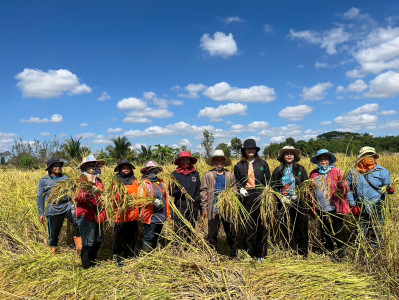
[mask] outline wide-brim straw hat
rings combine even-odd
[[[226,157],[223,150],[219,149],[217,150],[215,150],[212,156],[206,159],[206,163],[211,166],[214,166],[213,159],[217,157],[221,157],[225,158],[224,166],[230,166],[232,163],[230,158]]]
[[[359,159],[364,156],[367,155],[369,155],[377,159],[379,158],[379,155],[376,153],[375,148],[369,146],[365,146],[360,149],[359,154],[357,157],[357,159]]]
[[[151,169],[156,170],[159,172],[160,172],[164,169],[158,165],[155,161],[149,161],[145,164],[147,165],[140,170],[140,171],[143,175],[144,174],[149,170]]]
[[[60,160],[60,159],[56,157],[53,157],[51,158],[46,162],[47,166],[46,171],[49,171],[52,165],[58,163],[62,164],[61,165],[62,168],[64,164],[65,163]]]
[[[98,167],[102,167],[105,166],[106,162],[103,160],[97,160],[95,156],[91,154],[83,158],[81,164],[80,163],[79,167],[81,170],[84,166],[86,164],[90,162],[96,162],[96,164]]]
[[[190,161],[192,165],[196,163],[197,162],[197,158],[193,157],[189,151],[182,151],[179,155],[179,157],[175,160],[174,164],[179,166],[181,159],[186,158],[190,158]]]
[[[318,150],[315,156],[310,159],[311,162],[315,164],[318,164],[318,157],[324,154],[325,155],[329,156],[330,160],[330,164],[334,164],[337,160],[335,155],[328,150],[326,149],[322,149]]]
[[[255,148],[257,153],[258,151],[259,153],[260,149],[261,148],[257,147],[256,142],[254,139],[246,139],[243,144],[243,148],[242,146],[241,151],[243,154],[245,151],[245,149],[254,148]]]
[[[292,146],[285,146],[279,151],[277,159],[278,161],[283,162],[284,160],[284,158],[283,157],[285,152],[294,152],[295,157],[295,161],[298,162],[300,161],[301,157],[301,151],[297,149]]]
[[[133,164],[132,165],[130,161],[126,159],[122,159],[115,168],[114,171],[115,172],[119,172],[119,167],[123,165],[129,165],[132,169],[133,171],[135,168]]]

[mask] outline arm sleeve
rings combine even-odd
[[[206,181],[207,174],[206,173],[203,177],[200,189],[200,195],[202,211],[205,212],[207,212],[208,202],[208,188],[206,183],[207,179]]]
[[[201,186],[201,182],[200,177],[198,172],[196,177],[197,179],[196,185],[196,189],[194,195],[194,197],[193,197],[195,201],[196,204],[197,202],[199,206],[201,202],[200,192]]]
[[[272,187],[275,192],[280,192],[281,185],[278,179],[278,173],[277,169],[279,168],[276,168],[273,172],[273,174],[271,178],[271,183]]]
[[[44,216],[44,212],[45,194],[46,190],[44,186],[43,187],[43,182],[41,179],[39,182],[37,194],[37,204],[39,215],[40,216]]]
[[[347,199],[350,206],[351,207],[355,206],[356,204],[353,192],[354,192],[353,179],[353,174],[350,172],[346,180],[346,183],[348,187],[348,190]]]
[[[270,184],[271,179],[270,170],[269,166],[266,161],[264,161],[265,169],[266,185],[266,186]]]
[[[390,172],[386,169],[384,169],[383,172],[382,181],[383,179],[383,186],[385,186],[392,183],[391,180],[390,176]]]

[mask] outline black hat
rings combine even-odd
[[[256,146],[256,141],[253,139],[246,139],[244,142],[242,149],[241,147],[241,152],[244,153],[245,149],[251,148],[255,148],[258,153],[260,150],[260,148]]]
[[[130,161],[126,159],[122,159],[115,168],[114,171],[115,172],[119,172],[119,167],[126,164],[127,165],[131,166],[132,170],[136,169],[135,168],[130,162]]]
[[[62,162],[59,158],[55,157],[50,158],[46,163],[47,163],[47,168],[44,170],[49,171],[51,166],[56,163],[60,163],[62,168],[63,164],[64,166],[64,162]]]

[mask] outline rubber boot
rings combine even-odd
[[[78,253],[81,253],[82,247],[82,239],[79,235],[79,237],[75,236],[73,237],[74,239],[75,247]]]
[[[91,264],[90,257],[91,247],[87,246],[83,246],[81,252],[81,257],[82,265],[83,269],[87,269],[91,267],[92,267],[92,262]]]
[[[51,253],[53,256],[58,253],[58,251],[57,247],[53,246],[50,246],[50,249]]]
[[[94,266],[95,262],[97,255],[99,249],[101,245],[101,243],[94,243],[92,247],[90,247],[89,255],[89,259],[92,264],[93,264]]]

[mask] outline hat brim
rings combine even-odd
[[[245,151],[245,149],[250,149],[255,148],[257,153],[258,152],[260,151],[260,147],[244,147],[246,148],[241,148],[241,152],[244,153]]]
[[[379,157],[379,155],[377,153],[373,152],[366,152],[362,154],[357,156],[357,159],[361,159],[363,157],[367,155],[374,157],[376,159],[380,158]]]
[[[197,158],[190,156],[191,157],[187,156],[183,156],[185,157],[180,157],[175,160],[174,163],[175,165],[179,165],[180,161],[184,158],[190,158],[190,161],[193,166],[197,161]]]
[[[207,157],[206,162],[208,165],[213,167],[214,166],[213,159],[217,157],[223,157],[225,160],[224,166],[227,167],[227,166],[231,166],[232,162],[230,158],[223,156],[212,156],[208,158]]]
[[[317,155],[311,158],[310,161],[315,164],[318,164],[318,157],[322,155],[326,155],[330,157],[330,164],[334,164],[337,160],[335,155],[330,152],[326,153],[323,153],[319,155]]]
[[[301,151],[297,149],[281,149],[278,154],[277,160],[280,162],[284,162],[284,160],[283,156],[285,152],[294,152],[295,156],[295,161],[298,162],[301,160]]]
[[[64,162],[60,161],[57,161],[52,163],[44,170],[49,171],[51,169],[52,165],[57,164],[55,163],[60,163],[61,165],[61,169],[64,165]]]
[[[145,167],[140,170],[141,173],[144,174],[150,169],[155,169],[159,171],[159,172],[163,171],[163,168],[158,166],[157,167],[153,166],[149,167]]]
[[[125,162],[124,164],[118,165],[115,167],[114,172],[119,172],[119,167],[123,165],[125,165]],[[133,170],[136,168],[131,164],[126,163],[126,165],[129,165],[132,169]]]
[[[98,160],[94,161],[90,161],[86,162],[80,164],[79,168],[82,169],[83,166],[88,163],[92,162],[96,162],[96,165],[100,167],[104,167],[106,164],[107,163],[103,160]]]

